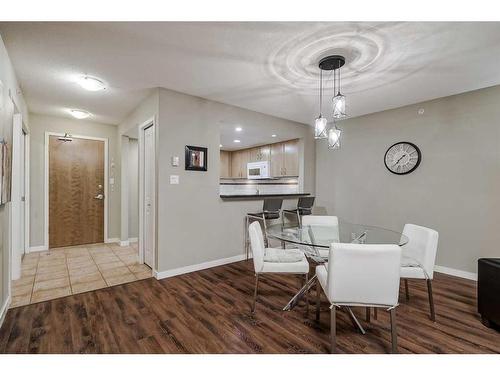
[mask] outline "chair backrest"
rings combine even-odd
[[[327,293],[330,301],[343,305],[372,305],[393,306],[398,303],[400,276],[401,248],[397,245],[372,245],[345,243],[332,243],[329,254],[327,285]]]
[[[254,269],[256,273],[260,272],[262,270],[263,266],[265,251],[264,239],[260,223],[257,221],[255,221],[249,225],[249,235],[252,252],[253,257]]]
[[[266,212],[279,212],[281,209],[283,201],[283,199],[271,198],[267,198],[269,199],[264,199],[263,206],[263,211]]]
[[[311,197],[310,196],[306,197],[300,197],[298,200],[297,208],[302,209],[310,209],[313,207],[315,199],[315,197]]]
[[[312,226],[316,225],[321,226],[334,226],[338,227],[339,224],[338,219],[336,216],[326,216],[310,215],[308,216],[304,216],[302,219],[302,225],[306,226],[307,225]]]
[[[403,234],[410,240],[407,244],[403,246],[403,255],[418,261],[424,268],[430,279],[432,279],[434,270],[438,244],[438,232],[432,229],[412,224],[405,224]]]

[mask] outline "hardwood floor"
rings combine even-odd
[[[327,353],[329,345],[329,319],[328,306],[324,298],[320,323],[314,322],[314,298],[310,298],[309,318],[304,317],[304,304],[289,312],[282,312],[282,308],[297,289],[299,280],[292,276],[268,276],[261,279],[256,313],[253,317],[250,310],[254,281],[251,262],[241,262],[162,280],[148,279],[9,310],[0,332],[0,353]],[[476,311],[474,282],[437,273],[433,282],[437,319],[435,323],[428,318],[428,306],[425,282],[409,282],[411,297],[409,302],[405,301],[403,285],[397,314],[399,353],[500,353],[500,333],[482,326]],[[337,313],[337,342],[339,353],[389,353],[390,347],[389,314],[379,310],[378,320],[364,321],[364,309],[355,310],[368,332],[364,336],[355,331],[348,317],[343,312]]]

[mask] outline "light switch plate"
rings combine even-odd
[[[172,166],[177,167],[178,167],[180,162],[179,157],[180,156],[173,156],[172,159]]]
[[[170,175],[170,184],[179,184],[179,176],[177,175]]]

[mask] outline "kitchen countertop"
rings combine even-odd
[[[294,198],[299,197],[308,196],[311,194],[309,193],[285,193],[283,194],[244,194],[224,195],[220,195],[221,200],[222,199],[229,199],[250,198],[254,199],[265,198]]]

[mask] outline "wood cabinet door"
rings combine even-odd
[[[231,166],[230,159],[231,157],[230,152],[226,151],[220,151],[220,177],[227,178],[231,176],[230,169],[231,171]]]
[[[261,147],[260,148],[260,161],[270,161],[271,153],[271,149],[270,145],[266,145]]]
[[[104,170],[105,146],[103,141],[75,138],[68,142],[62,141],[56,136],[49,136],[49,248],[104,242]]]
[[[299,168],[298,145],[298,140],[292,140],[284,143],[283,152],[283,175],[288,176],[298,176],[299,172]]]
[[[247,165],[249,158],[249,154],[248,150],[241,150],[232,152],[231,159],[231,177],[236,178],[246,178],[247,170]]]
[[[275,143],[270,146],[270,161],[271,177],[281,177],[283,174],[283,143]]]
[[[255,162],[260,161],[260,147],[256,147],[248,150],[248,162]]]

